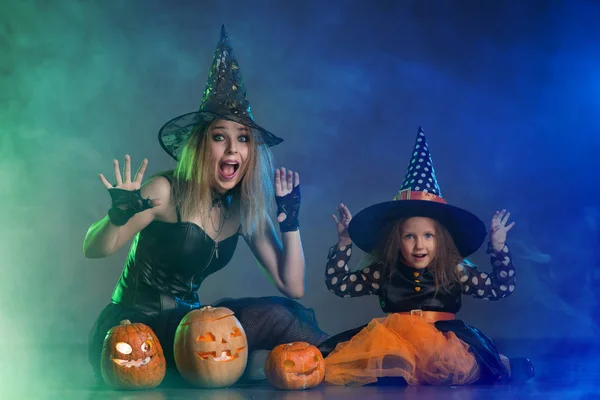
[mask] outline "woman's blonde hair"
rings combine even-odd
[[[176,168],[173,172],[173,196],[183,218],[190,218],[199,216],[203,221],[207,221],[212,205],[212,199],[211,186],[213,182],[215,161],[210,150],[209,144],[210,136],[208,132],[216,119],[197,126],[188,141],[184,146]],[[236,187],[231,190],[231,207],[239,207],[241,218],[241,233],[249,238],[257,233],[262,234],[265,230],[267,219],[274,206],[274,192],[272,180],[274,169],[272,154],[268,147],[264,145],[258,145],[254,135],[261,134],[255,130],[249,129],[249,152],[242,178]]]

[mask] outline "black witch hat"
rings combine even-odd
[[[475,215],[461,208],[447,204],[446,200],[442,197],[440,188],[436,178],[432,160],[424,132],[419,128],[415,145],[406,175],[399,192],[391,201],[376,204],[366,208],[353,217],[348,227],[351,240],[364,251],[369,253],[375,248],[377,240],[380,240],[381,229],[388,223],[401,218],[407,218],[419,216],[432,218],[442,223],[449,232],[453,239],[461,256],[466,257],[475,252],[482,244],[487,234],[485,224]]]
[[[159,141],[164,150],[172,157],[177,160],[180,155],[183,146],[198,125],[203,124],[216,118],[230,120],[242,124],[259,132],[256,138],[259,145],[274,146],[284,141],[260,126],[254,120],[250,104],[247,98],[247,93],[239,66],[234,54],[228,35],[223,24],[221,31],[221,37],[216,49],[199,111],[181,115],[167,122],[159,131]]]

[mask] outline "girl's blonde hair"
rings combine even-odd
[[[433,219],[436,237],[436,252],[431,263],[428,268],[433,274],[436,287],[436,294],[439,288],[449,291],[451,286],[460,280],[461,274],[457,266],[463,259],[458,250],[451,235],[445,227],[435,219]],[[403,218],[389,223],[380,231],[378,245],[373,251],[371,257],[380,260],[383,265],[382,273],[382,277],[390,279],[397,267],[399,261],[405,262],[399,249],[402,241],[402,227],[407,218]]]

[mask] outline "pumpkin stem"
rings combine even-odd
[[[127,325],[131,324],[130,320],[125,319],[125,320],[120,321],[120,325]]]

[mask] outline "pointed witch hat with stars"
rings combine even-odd
[[[241,124],[260,132],[256,137],[257,143],[268,146],[274,146],[284,141],[257,124],[254,119],[239,65],[236,59],[227,33],[224,24],[221,29],[221,36],[214,55],[212,64],[201,103],[199,111],[181,115],[167,122],[159,131],[159,141],[164,150],[172,157],[178,161],[183,146],[197,127],[216,118],[230,120]]]
[[[485,224],[475,215],[463,209],[447,204],[446,200],[442,198],[441,191],[436,178],[432,160],[424,132],[419,128],[416,142],[403,183],[397,195],[390,201],[373,205],[361,211],[353,217],[349,225],[349,234],[352,241],[365,252],[369,253],[375,249],[382,228],[395,220],[419,216],[432,218],[440,222],[449,232],[452,237],[459,252],[463,258],[472,254],[481,246],[487,234]]]

